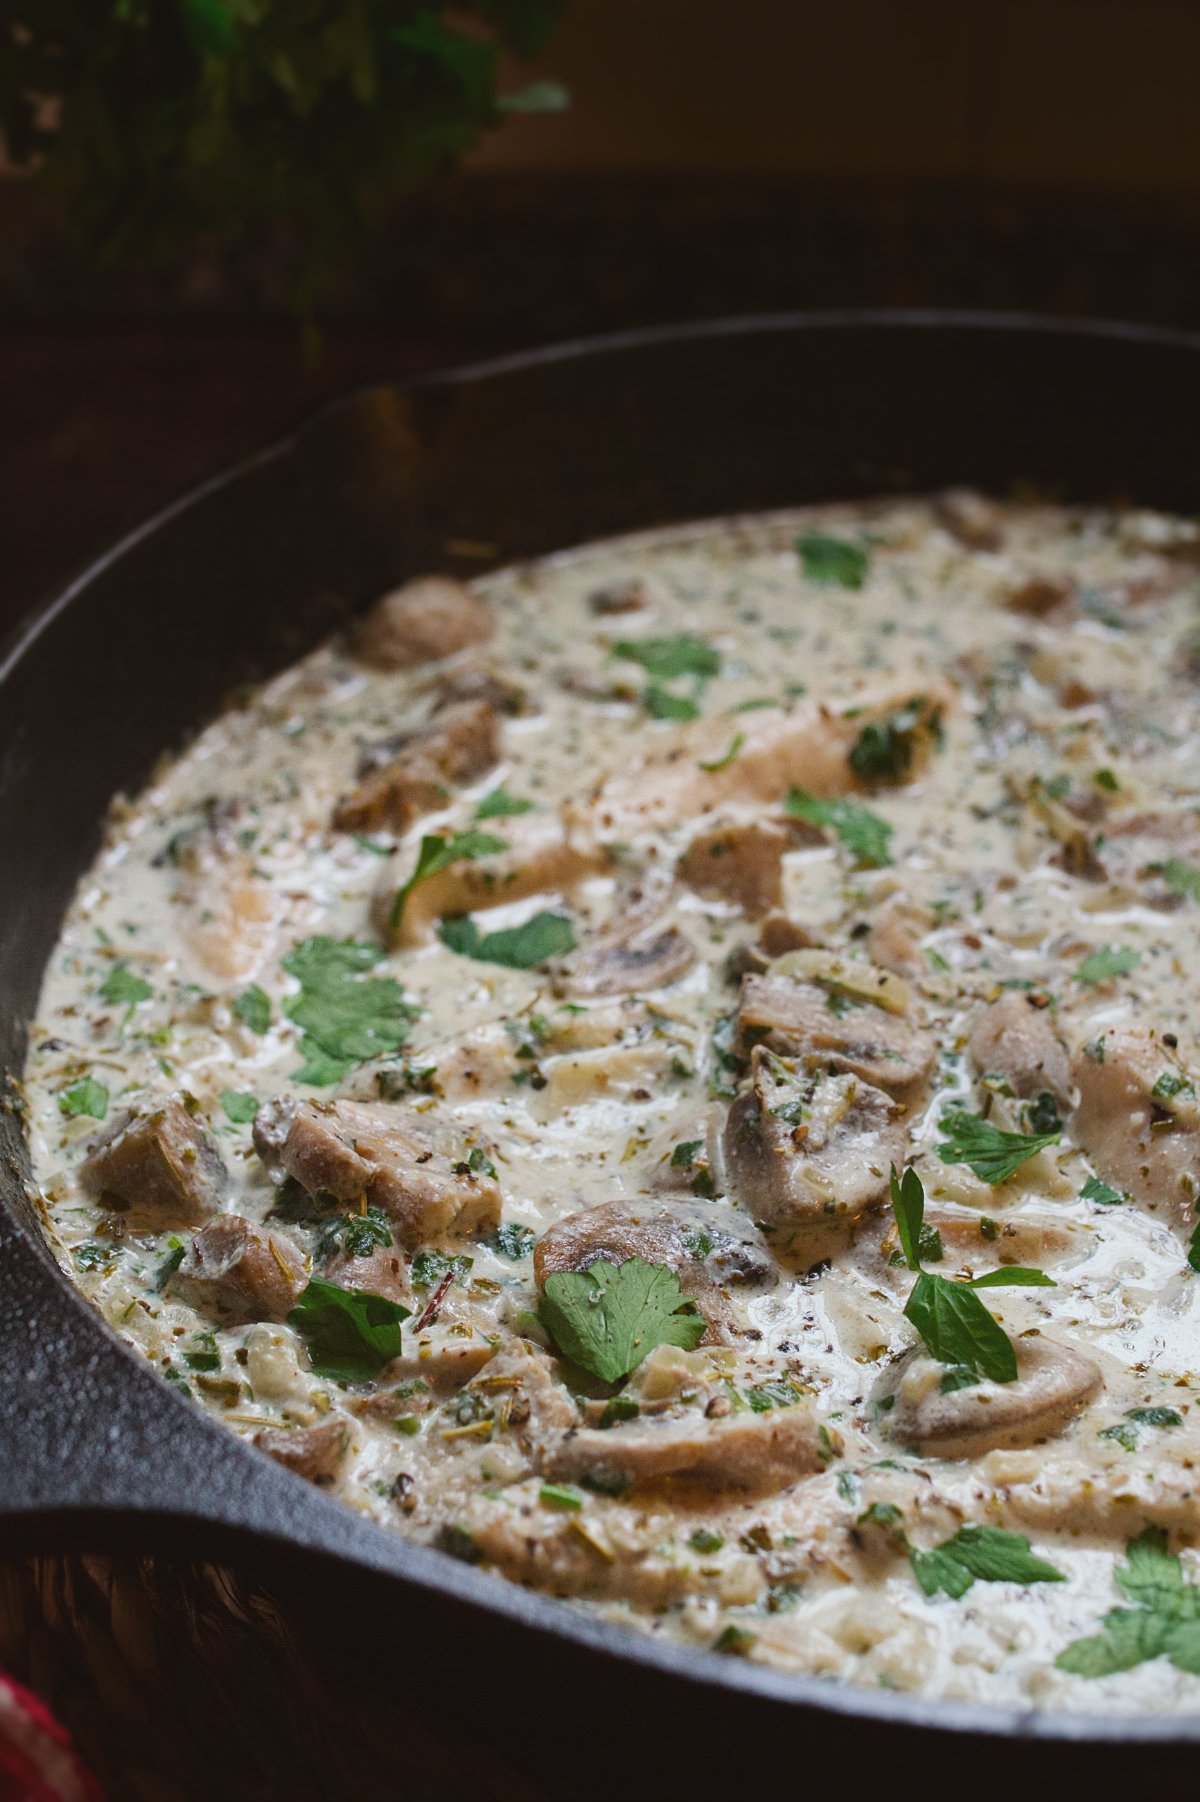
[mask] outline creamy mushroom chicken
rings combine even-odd
[[[432,575],[385,596],[356,629],[238,702],[131,802],[123,800],[67,918],[32,1034],[26,1089],[38,1192],[60,1260],[107,1320],[180,1391],[283,1465],[400,1532],[646,1633],[795,1671],[947,1696],[1072,1709],[1182,1710],[1200,1707],[1200,1238],[1200,537],[1194,524],[1146,513],[1075,512],[953,495],[723,523],[597,547],[467,584]]]

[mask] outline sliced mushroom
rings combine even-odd
[[[1027,579],[1009,592],[1004,605],[1011,611],[1037,620],[1061,623],[1071,617],[1076,591],[1076,583],[1072,577],[1059,575],[1049,576],[1038,575]]]
[[[835,1069],[850,1072],[908,1105],[917,1099],[928,1085],[937,1052],[930,1034],[891,1010],[863,1000],[845,988],[773,973],[745,977],[736,1017],[737,1042],[745,1054],[760,1043],[781,1054],[799,1058],[808,1069]]]
[[[534,1269],[539,1289],[556,1272],[585,1270],[600,1260],[619,1265],[635,1256],[677,1272],[682,1289],[693,1297],[709,1322],[706,1343],[728,1337],[735,1327],[730,1292],[771,1287],[778,1279],[779,1269],[765,1240],[747,1218],[725,1204],[675,1197],[604,1203],[561,1220],[544,1234],[534,1250]]]
[[[695,948],[675,925],[639,924],[601,931],[575,953],[555,966],[551,976],[556,994],[601,997],[622,994],[637,994],[664,988],[680,980],[696,960]]]
[[[730,975],[737,976],[752,973],[760,974],[766,971],[776,958],[796,949],[812,948],[816,942],[808,929],[782,912],[772,912],[760,923],[757,939],[739,946],[731,955],[729,962]]]
[[[936,499],[933,510],[938,523],[967,548],[986,551],[996,551],[1002,547],[1005,535],[1003,510],[996,502],[974,490],[962,488],[948,490]]]
[[[1159,1212],[1189,1235],[1197,1224],[1197,1205],[1200,1200],[1200,1073],[1183,1069],[1173,1048],[1167,1048],[1148,1030],[1126,1027],[1099,1034],[1074,1052],[1070,1072],[1079,1092],[1079,1102],[1071,1121],[1071,1131],[1103,1179],[1129,1194],[1150,1212]]]
[[[339,802],[332,817],[335,828],[348,832],[364,832],[385,828],[402,835],[419,817],[446,806],[454,786],[473,781],[495,765],[500,753],[499,720],[492,706],[483,700],[464,701],[441,709],[425,727],[389,744],[391,753],[381,765],[371,768],[359,785]]]
[[[546,1475],[580,1481],[598,1488],[622,1488],[676,1478],[706,1488],[762,1494],[824,1469],[840,1449],[840,1440],[822,1423],[807,1399],[793,1405],[721,1418],[652,1416],[606,1430],[586,1427],[567,1433],[545,1460]]]
[[[787,831],[765,820],[716,827],[693,839],[677,862],[677,876],[701,896],[729,901],[754,917],[779,906],[782,896],[782,859],[789,842]]]
[[[1091,1358],[1070,1346],[1035,1335],[1015,1340],[1018,1379],[1002,1385],[989,1380],[945,1392],[941,1386],[947,1368],[919,1348],[907,1356],[882,1385],[876,1402],[892,1400],[882,1427],[887,1436],[925,1456],[968,1458],[996,1448],[1027,1446],[1065,1430],[1103,1383],[1101,1369]]]
[[[218,1211],[229,1190],[227,1169],[204,1123],[180,1101],[173,1099],[159,1104],[150,1103],[121,1113],[99,1139],[79,1169],[80,1180],[88,1192],[114,1204],[134,1208],[162,1224],[195,1224]]]
[[[981,1075],[993,1074],[1004,1078],[1018,1097],[1029,1098],[1047,1092],[1064,1104],[1070,1097],[1071,1081],[1068,1053],[1054,1029],[1048,1009],[1037,1005],[1028,992],[1010,990],[982,1010],[971,1031],[969,1042],[971,1058]]]
[[[407,668],[451,655],[490,638],[495,627],[489,607],[461,583],[448,577],[432,575],[416,578],[382,597],[371,609],[351,637],[351,650],[356,657],[378,669],[391,670]]]
[[[502,1197],[494,1178],[440,1155],[427,1136],[408,1123],[402,1109],[395,1105],[305,1101],[296,1104],[279,1157],[280,1167],[310,1194],[329,1197],[345,1205],[365,1201],[387,1212],[402,1244],[411,1249],[446,1236],[460,1236],[488,1230],[499,1223]]]
[[[319,1486],[329,1486],[335,1481],[351,1449],[351,1431],[345,1419],[334,1418],[309,1427],[269,1428],[260,1431],[254,1438],[254,1445],[293,1473]]]
[[[827,1256],[851,1223],[887,1196],[890,1165],[903,1165],[906,1136],[899,1109],[889,1096],[854,1075],[815,1074],[760,1047],[752,1052],[750,1088],[730,1108],[724,1140],[726,1170],[732,1192],[752,1217],[779,1234],[780,1247],[812,1264]]]
[[[262,1232],[240,1215],[223,1215],[211,1221],[194,1236],[179,1267],[170,1278],[171,1289],[209,1317],[230,1324],[284,1319],[305,1286],[304,1260],[290,1243]]]

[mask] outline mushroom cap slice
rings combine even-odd
[[[583,1428],[567,1433],[547,1458],[544,1471],[551,1476],[584,1481],[600,1489],[631,1486],[667,1479],[682,1479],[706,1488],[761,1493],[825,1469],[840,1447],[835,1436],[823,1425],[809,1402],[800,1400],[793,1406],[714,1419],[702,1416],[646,1418],[610,1429]]]
[[[1071,1082],[1067,1050],[1054,1030],[1048,1011],[1035,1005],[1027,993],[1010,990],[982,1010],[971,1031],[969,1045],[972,1060],[981,1074],[997,1074],[1007,1079],[1016,1095],[1025,1099],[1047,1091],[1062,1103],[1070,1098]]]
[[[1038,1335],[1014,1340],[1019,1375],[1013,1383],[1000,1384],[987,1380],[945,1393],[941,1386],[947,1368],[918,1347],[898,1364],[877,1395],[877,1403],[893,1398],[882,1428],[888,1437],[925,1456],[967,1459],[997,1448],[1028,1446],[1065,1430],[1103,1383],[1100,1367],[1081,1351]]]

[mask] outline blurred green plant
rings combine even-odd
[[[32,171],[102,258],[116,260],[192,241],[251,241],[260,233],[282,226],[297,248],[297,305],[305,312],[386,202],[447,168],[508,112],[557,109],[567,101],[557,84],[542,82],[507,96],[497,91],[500,54],[531,56],[543,46],[567,0],[469,0],[451,7],[437,0],[63,0],[11,0],[0,28],[0,125],[10,162]]]

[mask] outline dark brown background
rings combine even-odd
[[[321,362],[305,366],[270,249],[223,258],[199,252],[174,266],[119,275],[94,272],[44,214],[28,182],[0,182],[0,626],[61,582],[67,573],[182,487],[279,431],[314,402],[350,384],[591,331],[732,312],[850,304],[1024,308],[1200,326],[1200,111],[1195,104],[1200,8],[1187,0],[906,0],[840,0],[577,0],[543,67],[572,90],[569,113],[514,120],[462,172],[398,207],[331,301]]]

